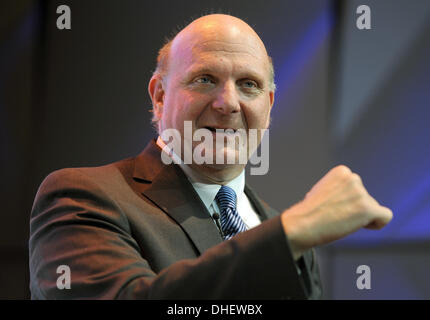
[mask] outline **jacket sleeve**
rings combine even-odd
[[[31,215],[30,224],[29,256],[30,260],[30,287],[33,299],[303,299],[311,297],[301,276],[299,276],[284,234],[279,217],[273,218],[250,230],[211,248],[195,259],[181,260],[156,273],[151,268],[151,262],[144,259],[139,246],[133,238],[126,214],[109,194],[81,169],[64,169],[50,174],[41,185],[36,196]],[[58,282],[65,281],[64,265],[70,269],[70,289],[59,287]],[[311,275],[312,270],[304,270]]]
[[[302,257],[296,262],[301,281],[305,289],[305,292],[308,299],[313,300],[321,299],[323,291],[322,290],[322,286],[319,269],[316,256],[315,249],[311,249],[304,253]]]

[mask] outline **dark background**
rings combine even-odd
[[[362,230],[334,244],[317,248],[326,299],[430,299],[430,282],[427,274],[430,267],[430,150],[429,146],[430,130],[430,2],[422,0],[337,1],[333,0],[197,1],[37,1],[9,1],[0,3],[0,141],[1,163],[0,299],[29,299],[28,251],[29,217],[36,190],[46,175],[58,168],[101,165],[137,154],[155,134],[150,123],[150,101],[146,87],[155,66],[155,57],[166,36],[202,14],[213,12],[231,13],[245,20],[259,33],[274,61],[277,87],[270,134],[270,172],[263,176],[247,176],[248,181],[261,196],[275,208],[282,210],[302,199],[308,190],[334,165],[344,163],[361,175],[368,190],[379,202],[393,209],[395,219],[382,231]],[[372,290],[358,290],[355,284],[357,278],[356,267],[367,264],[372,270]],[[72,30],[58,30],[56,8],[63,3],[71,8]],[[370,5],[372,30],[358,30],[356,8],[362,4]]]

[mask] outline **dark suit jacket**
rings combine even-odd
[[[31,214],[29,247],[30,253],[30,286],[32,299],[112,299],[116,298],[135,299],[291,299],[320,298],[321,290],[318,269],[313,251],[309,251],[299,262],[301,272],[299,276],[277,212],[271,209],[246,186],[245,191],[263,221],[261,225],[242,233],[227,241],[223,241],[205,206],[178,165],[164,165],[161,161],[159,149],[153,140],[139,156],[101,167],[65,169],[51,173],[43,182],[37,193]],[[57,268],[61,265],[69,266],[71,273],[71,288],[60,290],[57,286]]]

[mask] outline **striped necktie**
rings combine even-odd
[[[224,240],[227,240],[239,233],[247,230],[247,227],[239,215],[236,206],[236,201],[237,199],[235,191],[231,188],[227,186],[221,186],[215,198],[217,200],[221,215],[221,225],[224,236]]]

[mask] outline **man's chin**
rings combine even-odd
[[[212,164],[216,166],[216,167],[220,167],[240,164],[245,165],[248,161],[247,152],[249,151],[246,149],[241,150],[232,148],[226,148],[216,149],[205,147],[197,152],[196,149],[193,149],[193,162],[206,164],[210,165]]]

